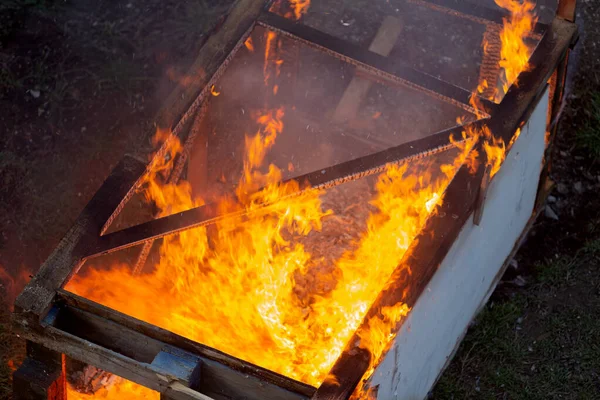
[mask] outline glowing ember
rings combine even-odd
[[[254,52],[254,47],[253,42],[251,37],[247,37],[249,38],[244,42],[244,44],[248,51],[253,52]]]
[[[94,399],[117,400],[121,400],[125,399],[130,400],[159,400],[160,394],[142,386],[129,381],[118,378],[118,380],[111,386],[101,388],[100,390],[93,394],[84,394],[77,391],[69,385],[67,387],[67,396],[68,400],[87,400]]]
[[[216,97],[220,95],[220,94],[221,93],[216,90],[214,85],[212,85],[211,88],[211,94]]]
[[[273,74],[271,70],[275,69],[275,76],[279,77],[283,60],[277,58],[277,54],[279,53],[279,49],[281,45],[281,41],[277,39],[277,34],[273,31],[269,30],[266,34],[266,41],[264,59],[264,70],[263,68],[265,86],[269,86],[270,80]]]
[[[284,13],[285,18],[299,20],[307,13],[309,8],[311,4],[311,0],[287,0],[287,4],[286,8],[290,11]],[[275,12],[280,11],[283,7],[284,0],[276,0],[272,5],[270,9],[271,12]]]

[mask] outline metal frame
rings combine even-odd
[[[427,7],[463,18],[484,24],[494,24],[501,28],[503,23],[503,19],[509,17],[509,13],[504,10],[498,9],[492,9],[483,5],[467,0],[408,0],[409,2]],[[549,25],[538,22],[531,33],[531,37],[540,38],[546,31]]]
[[[219,215],[215,206],[208,205],[109,234],[103,234],[134,192],[147,168],[147,164],[127,155],[111,174],[84,210],[72,228],[17,299],[13,316],[14,326],[23,337],[50,350],[28,352],[29,360],[15,374],[15,389],[27,391],[27,382],[38,378],[44,390],[23,394],[23,398],[48,399],[50,387],[64,387],[64,374],[54,368],[50,379],[39,366],[57,362],[57,357],[63,353],[161,392],[163,397],[182,400],[220,398],[277,399],[348,399],[369,365],[370,354],[356,347],[358,335],[351,340],[330,373],[338,384],[329,379],[317,389],[282,376],[62,290],[64,286],[86,259],[157,238],[235,215]],[[263,9],[263,0],[239,0],[218,33],[212,36],[202,50],[195,67],[200,67],[206,73],[190,88],[173,95],[157,118],[159,123],[174,126],[175,133],[183,135],[190,119],[203,103],[210,87],[221,75],[228,62],[256,24],[284,33],[362,67],[387,80],[432,94],[468,109],[469,99],[465,91],[409,68],[395,65],[384,58],[300,24],[290,22]],[[477,199],[486,199],[482,189],[490,183],[484,178],[484,162],[473,175],[466,165],[461,167],[447,189],[441,211],[430,218],[390,280],[369,311],[366,318],[376,315],[382,307],[402,301],[413,306],[466,221],[478,206]],[[473,124],[485,124],[507,143],[541,96],[548,80],[576,39],[576,26],[564,19],[556,18],[547,28],[531,59],[532,69],[521,74],[518,87],[512,86],[500,104],[484,102],[490,118]],[[465,127],[456,127],[422,139],[295,178],[302,183],[301,190],[313,190],[332,186],[383,170],[387,164],[403,162],[449,148],[449,135],[462,131]],[[458,4],[456,0],[430,0],[435,3]],[[419,273],[408,274],[406,266]],[[482,143],[477,143],[474,150],[481,150]],[[22,395],[15,391],[15,399]]]

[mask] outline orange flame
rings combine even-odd
[[[208,235],[206,228],[196,228],[165,238],[160,249],[160,262],[152,272],[133,278],[127,265],[113,265],[109,271],[90,270],[87,276],[77,276],[67,285],[67,289],[138,318],[168,329],[284,375],[317,386],[321,383],[351,337],[362,322],[366,313],[428,217],[442,200],[452,166],[446,166],[441,177],[434,179],[428,174],[409,174],[406,166],[390,165],[380,177],[376,186],[377,194],[372,203],[377,210],[366,221],[367,229],[354,249],[349,249],[336,261],[333,276],[317,275],[333,281],[332,288],[324,293],[304,284],[319,265],[302,245],[291,241],[291,237],[305,237],[321,227],[331,213],[322,210],[318,191],[311,191],[299,196],[285,197],[299,188],[297,182],[281,183],[281,172],[272,164],[264,174],[258,170],[267,152],[283,129],[283,109],[265,112],[257,119],[260,129],[255,135],[246,139],[246,157],[243,176],[238,184],[235,199],[222,199],[220,206],[223,211],[242,209],[256,210],[250,218],[218,221],[214,234]],[[199,202],[191,199],[188,183],[183,182],[177,185],[160,183],[162,174],[169,169],[161,161],[152,167],[162,173],[150,173],[145,194],[161,208],[161,215],[195,206]],[[388,314],[387,320],[369,322],[371,327],[394,326]],[[181,146],[176,139],[169,138],[168,154]],[[273,204],[266,209],[257,210],[258,203]],[[373,348],[374,355],[383,351]],[[363,346],[370,347],[365,337]],[[155,300],[161,298],[160,306]],[[401,303],[399,309],[406,310]]]
[[[77,275],[67,284],[67,289],[110,307],[294,379],[316,386],[327,380],[329,371],[354,333],[359,332],[361,346],[372,354],[371,364],[356,392],[360,395],[364,385],[395,335],[397,324],[411,311],[403,302],[379,310],[378,315],[364,322],[365,315],[429,217],[443,201],[445,189],[458,169],[465,163],[474,171],[479,161],[473,146],[479,138],[483,138],[487,161],[495,175],[505,155],[504,141],[495,139],[487,127],[466,129],[462,134],[462,141],[453,141],[460,152],[451,163],[441,166],[440,174],[434,175],[420,161],[417,174],[406,165],[389,165],[379,177],[371,204],[374,209],[365,221],[366,229],[355,243],[329,265],[313,256],[302,241],[315,233],[336,216],[330,211],[322,209],[319,191],[309,191],[297,196],[287,196],[299,190],[298,182],[281,183],[282,172],[272,164],[262,172],[265,156],[284,129],[284,109],[280,108],[263,112],[256,118],[258,129],[255,135],[246,137],[243,176],[239,181],[234,196],[222,198],[218,205],[222,212],[249,210],[248,216],[218,221],[210,233],[206,227],[192,229],[164,238],[160,248],[160,260],[152,271],[133,277],[127,265],[113,265],[107,270],[90,269],[86,275]],[[145,181],[147,198],[156,204],[162,216],[201,205],[203,200],[192,198],[190,185],[185,182],[175,184],[168,181],[173,159],[181,150],[181,144],[167,132],[157,132],[157,140],[163,143],[161,151],[169,157],[158,157]],[[266,85],[282,63],[275,55],[279,45],[275,31],[266,34],[264,77]],[[309,1],[291,1],[297,19],[306,13]],[[474,95],[471,104],[479,117],[484,114]],[[482,82],[477,92],[482,93],[488,82]],[[318,287],[317,282],[326,282],[326,288]],[[252,52],[252,41],[245,45]]]
[[[220,95],[220,91],[219,93],[215,88],[215,85],[212,85],[210,89],[212,95],[216,97]]]
[[[294,16],[296,20],[299,20],[301,17],[307,13],[311,3],[311,0],[289,0],[291,8],[293,9]]]
[[[130,381],[119,378],[117,380],[114,384],[100,389],[100,390],[93,394],[80,393],[69,384],[67,387],[67,396],[68,400],[88,400],[93,399],[116,400],[159,400],[160,396],[159,393]]]
[[[523,1],[517,0],[495,0],[496,4],[510,12],[510,17],[503,19],[503,28],[500,34],[501,44],[501,59],[499,63],[505,75],[501,77],[503,94],[507,92],[511,84],[516,83],[517,78],[522,71],[528,70],[528,63],[531,52],[530,47],[525,43],[525,39],[530,32],[532,32],[537,22],[537,18],[534,13],[535,3],[528,0]]]
[[[286,8],[290,10],[284,14],[285,18],[299,20],[307,13],[309,8],[311,4],[311,0],[288,0],[288,4]],[[281,16],[283,14],[282,10],[283,6],[283,0],[278,0],[272,3],[270,10],[272,12],[279,12]]]
[[[253,42],[251,37],[248,37],[244,43],[244,44],[248,51],[253,52],[254,52],[254,47]]]
[[[263,70],[265,86],[266,84],[268,86],[270,78],[272,77],[272,72],[273,66],[275,69],[275,75],[279,77],[280,71],[280,67],[284,61],[277,59],[276,55],[278,51],[281,44],[277,37],[277,33],[269,29],[266,33],[266,40],[264,58],[264,66]]]

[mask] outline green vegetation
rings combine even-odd
[[[576,134],[576,137],[579,147],[586,150],[596,160],[600,160],[600,93],[597,92],[589,96],[589,107],[583,111],[585,113],[582,117],[583,123],[583,127],[578,130]]]
[[[453,361],[438,383],[433,393],[433,399],[600,399],[600,259],[600,238],[588,242],[571,257],[562,256],[537,266],[537,282],[508,301],[489,304],[477,319],[465,338]]]

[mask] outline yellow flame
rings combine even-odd
[[[307,13],[309,8],[311,4],[311,0],[287,0],[287,6],[284,7],[283,4],[284,0],[275,0],[271,6],[270,12],[276,12],[284,16],[289,19],[299,20]],[[287,9],[290,11],[283,13],[282,9]]]
[[[510,12],[510,16],[503,19],[503,28],[500,34],[501,44],[501,53],[500,66],[504,72],[502,79],[502,90],[504,95],[508,90],[510,85],[516,82],[517,78],[521,72],[528,70],[528,62],[531,52],[531,50],[525,42],[527,35],[532,32],[537,22],[537,18],[534,13],[535,3],[528,0],[523,1],[519,0],[495,0],[496,4]]]
[[[256,210],[258,203],[273,203],[269,208],[254,212],[252,218],[220,221],[210,237],[205,227],[188,230],[165,238],[160,249],[160,262],[152,272],[135,277],[131,276],[129,267],[115,264],[108,271],[92,270],[85,276],[77,276],[67,285],[68,289],[103,304],[295,379],[317,386],[322,382],[347,342],[361,324],[368,310],[428,217],[443,200],[443,193],[450,177],[443,173],[435,179],[428,173],[418,175],[407,173],[408,166],[390,165],[380,177],[376,185],[377,193],[371,204],[376,208],[366,222],[367,229],[354,249],[349,249],[336,261],[333,275],[319,277],[332,280],[332,288],[325,293],[306,283],[319,262],[300,244],[290,241],[291,236],[305,237],[321,227],[331,213],[322,210],[319,193],[314,191],[293,197],[285,197],[299,188],[297,182],[281,183],[281,172],[272,164],[264,174],[257,170],[278,134],[282,132],[284,112],[280,109],[263,113],[257,120],[260,128],[254,136],[247,137],[244,170],[234,199],[224,198],[219,205],[224,212],[245,208]],[[158,173],[147,179],[147,194],[161,209],[173,212],[200,204],[201,200],[192,200],[188,183],[160,184]],[[156,162],[157,171],[169,170],[160,162]],[[178,142],[170,138],[173,148],[180,148]],[[443,168],[449,176],[453,165]],[[376,321],[370,321],[371,326],[379,326]],[[257,192],[259,186],[265,186],[264,190]]]
[[[372,354],[372,362],[359,387],[359,392],[393,339],[398,323],[409,313],[409,307],[402,302],[380,310],[376,316],[364,322],[367,312],[390,277],[399,268],[404,255],[427,220],[443,201],[445,189],[458,169],[465,163],[474,171],[479,161],[473,146],[479,138],[483,138],[487,161],[495,174],[504,158],[505,148],[503,141],[495,139],[487,127],[465,129],[460,142],[453,140],[460,152],[457,157],[435,174],[424,160],[416,163],[416,173],[406,165],[389,165],[378,178],[371,204],[373,210],[364,222],[366,227],[357,241],[329,264],[315,257],[303,246],[303,239],[315,234],[334,216],[331,211],[322,209],[320,191],[309,191],[297,196],[288,196],[300,189],[297,181],[281,182],[282,172],[272,164],[262,171],[265,156],[284,129],[284,108],[263,111],[256,119],[258,129],[254,135],[246,136],[243,174],[232,197],[224,197],[217,203],[221,212],[252,210],[247,216],[219,221],[210,232],[204,227],[192,229],[164,238],[160,248],[160,260],[152,271],[133,277],[127,265],[112,265],[107,269],[91,269],[84,275],[77,275],[67,284],[67,289],[110,307],[294,379],[316,386],[325,380],[336,381],[327,374],[354,333],[359,332],[361,346]],[[189,183],[167,183],[172,161],[181,150],[181,144],[167,132],[158,132],[156,141],[162,143],[169,157],[159,157],[144,181],[146,197],[156,204],[162,216],[203,204],[203,200],[192,198]],[[266,34],[264,77],[267,85],[274,67],[276,75],[281,62],[274,54],[280,45],[274,32]],[[474,95],[471,103],[479,116],[484,114]],[[481,94],[488,82],[482,82],[477,90]],[[289,3],[300,6],[309,2],[298,1]],[[271,204],[265,208],[258,207],[263,203]],[[252,41],[245,46],[252,51]],[[307,11],[299,11],[297,18]]]
[[[244,43],[244,44],[248,51],[253,52],[254,52],[254,48],[253,41],[251,37],[248,37]]]
[[[299,20],[301,17],[307,13],[311,3],[311,0],[289,0],[291,8],[293,9],[294,16],[296,20]]]
[[[70,385],[67,386],[67,396],[68,400],[89,400],[93,399],[116,400],[159,400],[160,394],[157,392],[130,381],[119,378],[117,380],[114,384],[101,388],[93,394],[88,394],[80,393]]]

